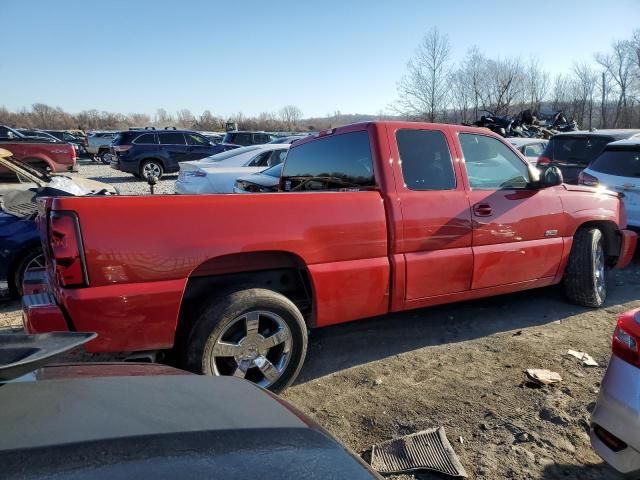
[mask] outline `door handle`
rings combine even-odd
[[[484,217],[493,215],[493,210],[491,205],[487,204],[476,204],[473,209],[476,216]]]

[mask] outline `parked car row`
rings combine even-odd
[[[76,161],[77,157],[76,150],[72,144],[53,140],[52,139],[38,136],[27,136],[12,128],[0,125],[0,147],[10,151],[15,159],[43,172],[63,172],[76,171]],[[0,168],[0,175],[6,174],[6,170]]]

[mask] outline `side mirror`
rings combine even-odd
[[[558,167],[554,166],[550,166],[542,170],[540,177],[540,186],[543,188],[551,187],[563,184],[563,177],[562,173]]]

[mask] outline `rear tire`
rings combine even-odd
[[[564,276],[564,287],[565,293],[569,300],[579,305],[596,308],[602,306],[606,299],[607,289],[607,280],[606,257],[604,251],[604,238],[602,232],[596,228],[582,228],[575,233],[567,267]]]
[[[22,285],[25,273],[32,268],[44,268],[44,256],[41,247],[33,247],[24,254],[22,258],[18,263],[15,269],[10,287],[13,296],[21,296],[23,292]]]
[[[161,179],[164,172],[164,169],[160,161],[154,159],[150,159],[142,162],[140,166],[139,173],[140,176],[143,180],[148,181],[148,179],[151,174],[155,174],[155,175],[159,181]]]
[[[110,152],[107,150],[100,150],[97,156],[99,160],[102,164],[110,164]]]
[[[188,337],[184,359],[188,370],[209,375],[231,375],[249,380],[271,391],[278,392],[290,385],[298,375],[305,359],[307,348],[307,332],[305,322],[298,308],[286,297],[276,292],[260,288],[249,288],[226,293],[213,300],[200,316]]]

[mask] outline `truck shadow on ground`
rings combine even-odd
[[[304,383],[332,373],[421,348],[472,340],[502,332],[538,326],[566,319],[592,309],[571,304],[565,299],[561,286],[556,286],[483,299],[391,314],[383,316],[315,330],[310,333],[307,359],[296,384]],[[622,271],[613,271],[610,276],[608,297],[604,309],[606,315],[620,313],[626,309],[624,305],[640,299],[640,258],[637,254],[633,265]]]
[[[599,480],[603,479],[612,480],[622,480],[625,478],[612,468],[604,463],[595,465],[576,465],[556,464],[546,467],[542,473],[540,480]]]

